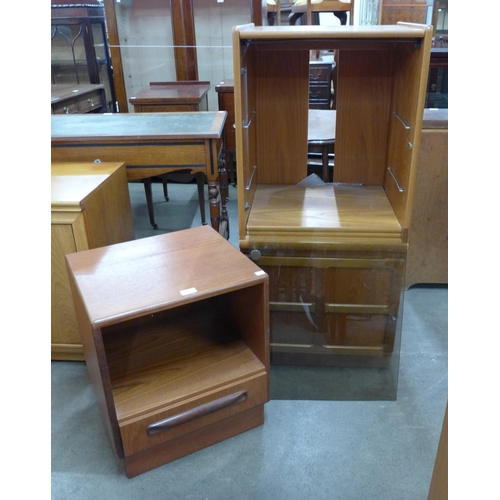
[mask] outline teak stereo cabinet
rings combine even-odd
[[[111,441],[118,457],[124,461],[127,476],[134,476],[264,423],[264,405],[269,399],[269,328],[268,275],[208,225],[189,229],[72,254],[66,257],[69,278],[82,339],[87,367]]]
[[[252,24],[233,27],[234,75],[240,249],[270,275],[271,362],[293,364],[388,366],[393,352],[404,283],[406,253],[411,231],[410,222],[433,27],[402,23],[394,26],[345,26],[335,27],[305,26],[257,27]],[[307,151],[310,51],[335,50],[337,55],[336,136],[333,184],[311,185],[307,176]]]

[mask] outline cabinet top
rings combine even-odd
[[[149,87],[140,91],[134,96],[130,97],[129,102],[132,104],[163,104],[176,103],[199,104],[210,88],[210,82],[206,81],[181,81],[177,82],[151,82]]]
[[[73,276],[86,307],[91,323],[96,327],[101,327],[205,299],[264,282],[268,277],[261,269],[209,226],[202,226],[75,253],[66,256],[69,274]]]
[[[353,26],[348,25],[340,26],[318,26],[314,25],[302,26],[255,26],[251,24],[233,27],[233,31],[238,32],[241,39],[260,40],[268,39],[285,40],[310,39],[381,39],[404,38],[424,38],[426,31],[432,31],[432,26],[417,24],[411,24],[399,23],[395,25]]]
[[[92,192],[115,172],[121,168],[125,168],[124,164],[120,162],[108,162],[104,163],[51,163],[51,212],[72,211],[79,211],[83,210],[83,203],[86,197]]]

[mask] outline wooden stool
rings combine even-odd
[[[335,144],[336,126],[336,110],[309,109],[308,128],[308,146],[320,146],[322,151],[322,177],[324,182],[329,182],[329,150],[330,146]]]

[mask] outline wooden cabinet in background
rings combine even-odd
[[[210,82],[206,81],[182,81],[178,82],[151,82],[149,88],[143,89],[137,95],[130,97],[129,102],[133,105],[135,113],[148,112],[178,112],[201,111],[208,111],[208,99],[207,94],[210,88]]]
[[[432,27],[402,23],[395,26],[275,27],[238,26],[233,29],[240,249],[270,275],[271,360],[278,364],[388,366],[395,348],[400,319],[406,257],[432,37]],[[335,50],[337,67],[335,161],[333,183],[311,182],[307,175],[310,50]]]
[[[415,284],[448,284],[448,109],[425,109],[424,116],[417,172],[412,216],[410,228],[405,285],[406,289]]]
[[[125,165],[121,163],[52,163],[51,170],[51,295],[51,330],[52,360],[83,360],[83,351],[67,275],[64,257],[68,254],[102,246],[134,239],[134,231]]]
[[[427,0],[382,0],[381,24],[386,25],[392,25],[398,22],[425,23],[427,14]]]
[[[269,369],[268,276],[208,225],[68,255],[67,266],[85,352],[87,367],[111,441],[118,457],[123,459],[127,475],[132,477],[262,424],[264,420],[264,405],[269,399]]]
[[[335,66],[333,59],[333,55],[324,55],[320,58],[311,60],[310,65],[309,96],[309,109],[332,109],[332,96],[333,70]]]
[[[74,85],[72,84],[56,84],[51,86],[51,110],[53,114],[65,114],[107,112],[107,108],[104,85],[98,84]]]

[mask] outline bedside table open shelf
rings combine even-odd
[[[68,271],[79,322],[89,374],[97,394],[103,416],[118,457],[123,458],[127,475],[131,477],[262,424],[264,417],[263,404],[269,400],[268,276],[210,227],[195,228],[67,256]]]

